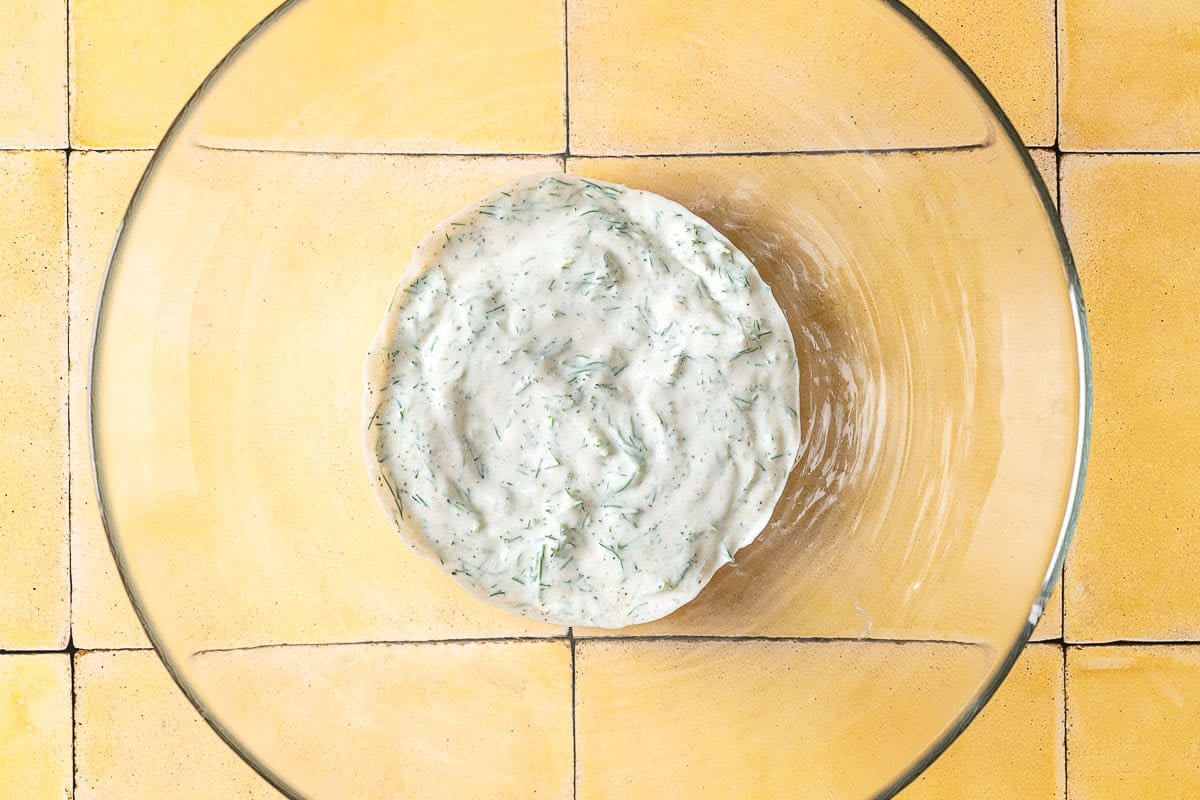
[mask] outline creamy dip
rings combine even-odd
[[[567,625],[618,627],[660,618],[689,601],[766,526],[797,455],[799,381],[794,344],[783,313],[753,266],[720,232],[678,204],[652,193],[573,176],[545,175],[522,179],[443,222],[419,244],[370,352],[366,365],[365,439],[372,479],[385,508],[407,541],[479,597],[524,616]]]

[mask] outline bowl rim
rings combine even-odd
[[[1050,563],[1025,623],[1010,647],[974,698],[909,765],[875,796],[873,800],[890,800],[906,787],[950,747],[995,694],[1025,648],[1061,576],[1065,559],[1078,521],[1090,448],[1093,404],[1093,375],[1090,343],[1080,279],[1056,203],[1022,139],[994,96],[972,69],[934,29],[901,0],[873,0],[892,10],[955,68],[998,123],[1001,134],[1016,151],[1035,190],[1056,241],[1067,281],[1068,304],[1074,327],[1079,384],[1074,459],[1068,499]],[[290,782],[250,753],[235,734],[210,713],[170,659],[154,628],[149,624],[105,508],[103,482],[98,465],[95,431],[96,403],[96,347],[104,320],[103,309],[111,276],[125,240],[125,231],[160,159],[184,127],[191,111],[232,61],[281,18],[306,0],[285,0],[246,33],[208,73],[176,115],[151,156],[124,211],[104,269],[89,349],[87,434],[98,512],[123,586],[141,626],[170,677],[213,731],[251,768],[289,800],[307,800]]]

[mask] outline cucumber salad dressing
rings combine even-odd
[[[767,525],[802,441],[797,414],[799,379],[794,345],[783,313],[751,263],[722,234],[683,207],[660,196],[606,182],[564,175],[541,175],[520,180],[442,223],[420,243],[367,358],[364,415],[367,458],[376,491],[399,531],[417,551],[438,563],[479,598],[525,616],[566,625],[620,627],[663,617],[690,600]]]

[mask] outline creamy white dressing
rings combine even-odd
[[[364,437],[373,481],[385,508],[406,540],[478,597],[525,616],[568,625],[619,627],[663,617],[687,602],[767,524],[797,455],[799,382],[794,344],[783,313],[751,263],[720,232],[681,206],[656,194],[574,176],[543,175],[520,180],[442,223],[420,243],[367,359]]]

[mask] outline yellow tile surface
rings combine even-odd
[[[1060,35],[1061,146],[1066,150],[1200,150],[1200,12],[1195,3],[1170,0],[1148,0],[1132,3],[1121,0],[1061,0]]]
[[[890,637],[976,640],[1025,621],[1045,572],[1012,537],[1014,517],[1033,513],[1032,496],[1043,506],[1040,515],[1027,518],[1025,548],[1039,548],[1049,560],[1051,544],[1044,531],[1057,529],[1065,499],[1047,491],[1043,483],[998,492],[999,481],[1028,482],[1030,459],[1016,457],[1016,445],[992,453],[986,445],[1001,438],[994,421],[1020,404],[1021,398],[1007,395],[993,414],[984,411],[1004,390],[982,384],[976,392],[970,440],[981,447],[959,455],[990,476],[984,487],[956,483],[955,521],[943,518],[947,533],[939,538],[929,522],[912,521],[921,513],[920,484],[900,468],[893,493],[874,493],[890,481],[839,463],[860,464],[849,437],[827,446],[816,434],[786,493],[791,499],[757,543],[739,555],[736,567],[720,571],[700,596],[670,617],[638,628],[637,633],[667,634]],[[777,294],[793,322],[800,358],[818,366],[830,351],[853,362],[901,365],[909,356],[887,348],[905,337],[884,333],[881,352],[865,354],[852,331],[874,328],[891,332],[905,329],[889,299],[897,269],[913,276],[938,274],[951,259],[965,272],[1014,278],[1014,285],[978,290],[977,320],[996,313],[995,294],[1039,285],[1033,269],[1057,269],[1057,244],[1025,234],[1043,223],[1032,196],[984,209],[968,196],[997,163],[987,151],[878,157],[854,155],[685,158],[572,158],[569,170],[662,193],[707,218],[747,254],[770,285],[788,287]],[[945,430],[945,413],[903,427],[881,426],[887,437],[873,466],[880,476]],[[1039,466],[1073,454],[1073,429],[1059,425],[1056,435],[1071,440],[1046,450],[1049,409],[1038,409],[1031,422],[1017,415],[1008,430],[1038,431],[1029,437]],[[924,395],[916,407],[933,408],[961,357],[948,357],[935,344],[917,358],[926,361],[946,359],[933,386],[888,369],[886,381]],[[812,407],[853,418],[834,371],[802,397],[801,420]],[[952,227],[965,207],[1000,224],[970,225],[945,248],[927,235],[929,217]],[[1015,378],[1012,364],[1027,364],[1027,348],[1044,347],[1044,338],[1018,346],[1006,337],[1005,389],[1036,380],[1050,388],[1042,373]],[[858,270],[874,298],[872,319],[855,318],[854,292],[841,283]],[[1027,322],[1006,323],[1007,329],[1035,330],[1046,317],[1061,318],[1062,305],[1048,306]],[[849,475],[838,491],[839,501],[826,504],[824,476],[831,471]],[[945,580],[920,571],[925,563],[955,566]],[[841,544],[860,535],[873,541],[869,555]],[[1061,364],[1044,371],[1067,376],[1074,368],[1073,349]],[[944,546],[928,559],[912,555],[936,542]],[[941,445],[935,445],[914,464],[940,458]],[[954,323],[946,313],[917,327]],[[976,514],[982,493],[993,515]],[[996,577],[1000,563],[1015,568],[1005,579]],[[1014,206],[1025,208],[1025,223],[1014,218]],[[1068,324],[1054,334],[1074,340]],[[937,342],[955,342],[957,334],[947,331]],[[991,336],[986,325],[975,328],[979,336]],[[1064,406],[1076,387],[1063,390]],[[1045,293],[1029,302],[1046,303]],[[807,427],[820,433],[819,420]]]
[[[71,680],[69,656],[62,653],[29,655],[0,655],[0,793],[15,800],[59,800],[70,797],[72,789]]]
[[[57,649],[66,646],[69,626],[67,513],[66,320],[65,159],[61,152],[0,153],[0,399],[0,547],[0,649]]]
[[[962,145],[987,140],[991,130],[978,101],[957,74],[933,55],[933,47],[886,4],[814,0],[805,4],[782,0],[744,4],[733,14],[723,0],[678,3],[673,0],[616,0],[606,3],[571,0],[568,4],[569,89],[571,152],[579,154],[730,152]],[[863,30],[870,30],[871,47],[863,47]]]
[[[1045,149],[1037,148],[1029,151],[1034,162],[1043,180],[1052,199],[1057,203],[1058,171],[1058,153],[1051,149]]]
[[[579,800],[639,797],[728,797],[787,798],[801,785],[814,797],[865,797],[881,790],[906,768],[916,746],[932,741],[949,721],[947,712],[985,673],[990,656],[984,649],[954,645],[848,642],[826,643],[774,641],[583,640],[577,644],[576,713]]]
[[[516,13],[507,4],[304,0],[275,38],[225,78],[226,98],[203,109],[203,143],[219,147],[392,152],[554,152],[565,143],[563,26],[570,19],[572,149],[580,154],[695,152],[963,144],[989,134],[971,103],[925,103],[954,82],[921,66],[919,52],[884,34],[864,50],[861,33],[871,14],[841,0],[767,0],[727,13],[719,2],[533,0]],[[1200,381],[1194,362],[1200,156],[1065,158],[1063,212],[1085,286],[1095,366],[1096,412],[1088,490],[1065,585],[1054,592],[1033,639],[1061,637],[1064,587],[1068,640],[1200,639],[1200,548],[1194,546]],[[67,179],[61,154],[0,153],[0,650],[65,648],[136,647],[147,643],[117,579],[93,499],[86,426],[87,365],[96,294],[118,218],[149,153],[72,153]],[[864,676],[933,708],[984,668],[973,652],[874,651],[896,645],[854,644],[836,652],[793,643],[586,642],[579,644],[580,798],[790,796],[789,776],[869,779],[882,762],[841,764],[823,756],[836,735],[852,735],[899,763],[905,738],[936,726],[909,706],[878,721],[863,712]],[[313,796],[372,796],[373,785],[322,785],[331,763],[371,757],[395,770],[390,790],[420,796],[570,797],[570,666],[564,642],[214,652],[188,661],[193,679],[223,697],[221,712],[279,758],[299,759]],[[1191,712],[1200,702],[1200,648],[1167,645],[1070,648],[1065,702],[1060,645],[1031,645],[981,717],[900,798],[1190,798],[1200,795],[1200,737]],[[1200,150],[1200,12],[1193,3],[1058,0],[1060,52],[1054,53],[1054,0],[1017,0],[997,5],[917,0],[909,2],[976,70],[1032,147],[1060,141],[1065,150]],[[66,0],[10,0],[0,27],[0,149],[151,148],[212,65],[279,0],[72,0],[69,45]],[[0,797],[77,798],[280,798],[205,725],[151,652],[80,652],[76,657],[78,772],[72,776],[71,659],[67,653],[0,654]],[[471,604],[433,568],[389,549],[336,550],[365,588],[353,612],[329,600],[345,587],[304,582],[286,590],[295,562],[263,573],[231,559],[232,580],[262,582],[249,610],[221,603],[189,633],[199,641],[249,644],[256,634],[302,639],[321,629],[364,636],[449,636],[525,632],[520,622]],[[316,167],[343,216],[379,215],[355,247],[311,235],[298,250],[361,270],[367,252],[413,236],[472,196],[452,190],[472,166],[424,186],[425,207],[356,205],[407,168]],[[463,57],[438,63],[436,81],[378,71],[390,47],[417,46],[406,38],[455,43]],[[805,703],[842,691],[848,713],[820,720]],[[356,48],[315,54],[303,38],[318,33],[357,42]],[[824,608],[820,596],[810,611],[849,630],[860,622],[852,609]],[[794,606],[747,606],[778,629],[796,618]],[[1055,196],[1056,152],[1033,148],[1031,155]],[[345,722],[323,742],[300,735],[316,716]],[[834,95],[853,120],[820,116],[818,100]],[[324,87],[322,103],[297,104],[296,87]],[[838,52],[853,54],[856,69],[822,70]],[[508,175],[503,167],[477,175],[480,191]],[[1069,722],[1070,782],[1064,784],[1063,722]],[[320,216],[301,216],[298,227],[322,232]],[[745,631],[744,621],[716,619],[721,631]],[[318,536],[305,544],[313,558],[326,556]],[[510,91],[505,104],[485,103],[500,86]],[[69,179],[71,219],[64,225],[64,186]],[[246,178],[230,160],[228,187]]]
[[[4,22],[0,29],[0,148],[60,148],[67,144],[67,66],[64,50],[67,31],[67,3],[63,0],[8,0],[3,8]]]
[[[1047,800],[1065,797],[1063,656],[1059,646],[1041,644],[1028,647],[994,696],[978,717],[938,760],[899,796],[902,800],[958,800],[1000,798],[1037,798]]]
[[[177,152],[178,162],[149,185],[146,212],[126,230],[129,251],[115,275],[111,324],[104,331],[109,380],[96,386],[101,423],[100,449],[109,480],[106,510],[123,543],[152,622],[181,650],[294,642],[350,642],[561,634],[565,629],[512,615],[469,596],[437,564],[414,555],[381,512],[366,475],[361,442],[362,359],[418,240],[439,220],[518,175],[562,169],[560,159],[245,153],[198,148]],[[155,364],[149,377],[138,365]]]
[[[1196,156],[1068,156],[1063,163],[1063,216],[1081,274],[1092,340],[1095,396],[1091,458],[1076,540],[1066,568],[1066,635],[1072,641],[1200,639],[1200,592],[1196,591],[1200,557],[1195,532],[1200,519],[1200,496],[1195,489],[1200,445],[1200,370],[1196,370],[1197,309],[1200,305],[1200,231],[1195,223],[1200,217],[1200,157]]]
[[[1056,130],[1055,107],[1055,0],[1009,0],[1003,3],[965,3],[960,0],[911,0],[908,5],[945,39],[972,69],[995,97],[1028,146],[1045,146],[1054,144]]]
[[[564,639],[552,642],[451,643],[282,648],[206,653],[191,661],[198,687],[213,700],[213,709],[233,734],[252,744],[255,757],[284,775],[300,796],[316,798],[487,798],[491,800],[569,800],[572,796],[572,689],[570,645]]]
[[[211,69],[249,29],[279,4],[277,0],[75,0],[70,3],[70,67],[71,145],[77,148],[151,148],[157,145],[169,124]]]
[[[338,152],[544,153],[562,152],[565,142],[565,65],[562,0],[525,0],[518,5],[470,0],[409,0],[403,3],[332,0],[305,0],[279,19],[226,71],[213,98],[199,109],[196,127],[202,142],[221,147]]]
[[[86,649],[150,646],[119,579],[99,514],[93,475],[87,422],[91,348],[95,314],[104,273],[122,215],[151,154],[142,152],[75,152],[69,160],[69,218],[70,408],[73,421],[70,441],[72,590],[72,631],[76,647]]]
[[[79,652],[75,657],[76,800],[157,800],[172,797],[206,800],[277,798],[282,797],[220,740],[173,683],[156,655],[150,651],[112,651],[104,652]]]
[[[1136,646],[1069,648],[1067,658],[1069,785],[1068,800],[1124,800],[1128,798],[1182,799],[1200,796],[1200,727],[1196,723],[1195,709],[1200,705],[1200,649],[1187,646]]]

